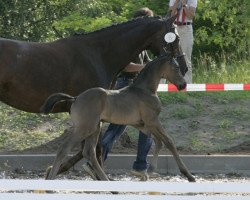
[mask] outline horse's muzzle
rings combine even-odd
[[[177,87],[177,89],[180,90],[178,91],[183,90],[186,88],[187,84],[186,82],[182,84],[179,84]]]

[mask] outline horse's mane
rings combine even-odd
[[[122,28],[123,26],[132,25],[144,22],[145,21],[149,21],[149,20],[153,21],[157,20],[162,19],[162,18],[158,16],[154,17],[144,16],[142,17],[134,18],[125,22],[116,23],[109,25],[111,26],[104,27],[100,29],[95,30],[90,32],[85,33],[81,33],[77,34],[77,33],[72,37],[77,36],[83,36],[90,35],[101,32],[102,31],[107,31],[112,30],[112,29],[117,27],[118,26]]]

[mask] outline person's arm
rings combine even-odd
[[[196,9],[196,7],[190,6],[188,8],[187,4],[187,0],[182,0],[182,4],[183,8],[185,11],[188,18],[192,20],[195,15]],[[174,4],[172,5],[170,5],[169,9],[171,13],[171,16],[173,16],[177,14],[177,10],[179,3],[180,0],[176,0]]]
[[[137,72],[141,71],[144,67],[145,66],[141,64],[137,64],[132,62],[126,66],[124,70],[126,72]]]
[[[191,20],[192,20],[195,15],[196,8],[191,6],[187,6],[187,0],[182,0],[182,4],[183,8],[185,11],[187,17]]]
[[[178,6],[180,0],[176,0],[172,6],[170,3],[169,10],[171,12],[171,16],[173,16],[177,14],[177,10]]]

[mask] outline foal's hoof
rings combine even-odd
[[[192,176],[188,178],[188,181],[191,182],[196,182],[195,178]]]
[[[45,179],[48,179],[48,176],[53,166],[49,166],[46,170],[45,177]]]
[[[148,175],[145,175],[141,177],[140,180],[141,181],[146,181],[150,178],[149,177]]]

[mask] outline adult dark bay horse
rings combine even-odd
[[[54,179],[63,163],[67,161],[67,156],[73,147],[85,140],[85,144],[82,152],[82,156],[89,160],[93,169],[100,180],[108,180],[108,178],[97,160],[95,151],[100,132],[100,127],[102,121],[118,124],[123,124],[130,125],[142,131],[146,134],[152,134],[157,141],[156,144],[163,142],[172,153],[182,174],[186,176],[190,182],[195,180],[182,161],[173,142],[164,130],[158,118],[161,108],[161,104],[157,94],[157,88],[161,78],[165,78],[174,84],[180,91],[186,87],[186,82],[180,72],[180,69],[176,61],[170,56],[162,56],[147,64],[132,85],[119,90],[106,90],[102,88],[93,88],[86,91],[75,97],[62,93],[57,93],[50,96],[43,105],[42,110],[45,113],[49,113],[57,102],[64,101],[72,103],[70,113],[73,124],[73,131],[64,142],[59,149],[52,168],[48,174],[47,179]]]
[[[144,17],[135,19],[127,22],[111,26],[91,33],[80,35],[58,40],[50,43],[43,43],[27,42],[5,39],[0,39],[0,100],[11,106],[24,111],[38,113],[40,112],[40,108],[49,95],[59,92],[66,93],[75,96],[90,88],[96,87],[109,88],[114,77],[131,61],[135,59],[141,51],[148,49],[156,55],[160,55],[166,45],[164,41],[164,35],[168,32],[175,32],[173,25],[175,17],[164,19],[153,17]],[[64,102],[58,103],[52,112],[62,112],[69,111],[70,105]],[[183,54],[179,48],[179,40],[172,44],[175,50],[173,57]],[[182,56],[180,61],[185,62]]]

